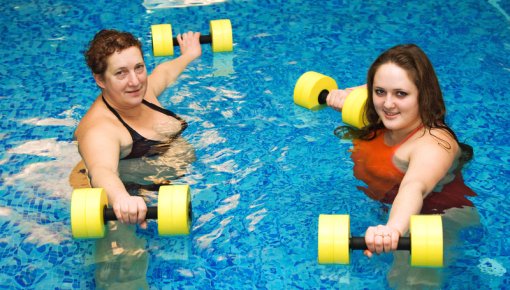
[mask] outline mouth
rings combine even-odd
[[[393,118],[400,114],[399,112],[395,112],[383,110],[383,112],[386,118],[392,119]]]
[[[140,92],[142,88],[138,88],[138,89],[126,91],[126,93],[131,94],[135,94]]]

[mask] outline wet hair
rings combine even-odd
[[[417,46],[413,44],[405,44],[392,47],[381,54],[372,64],[367,74],[367,84],[368,98],[365,107],[365,112],[368,123],[366,126],[357,132],[344,126],[338,127],[335,131],[335,135],[342,138],[357,138],[365,140],[375,139],[377,130],[385,128],[377,113],[373,101],[373,86],[375,74],[382,65],[390,63],[394,64],[406,71],[410,80],[414,83],[418,90],[418,104],[420,117],[424,126],[429,129],[435,128],[447,131],[458,143],[457,137],[452,129],[446,125],[445,120],[446,109],[442,93],[437,76],[429,59],[423,51]],[[447,149],[451,148],[451,144],[430,132],[440,145]],[[463,143],[461,147],[466,146],[470,146]],[[470,150],[472,157],[472,147]]]
[[[141,42],[130,33],[117,31],[118,30],[106,30],[106,29],[98,32],[91,41],[87,50],[84,54],[87,64],[93,73],[101,75],[107,70],[107,60],[113,53],[122,51],[133,46],[137,47],[141,50]]]

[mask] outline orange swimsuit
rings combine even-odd
[[[351,158],[354,162],[354,174],[356,178],[365,182],[369,187],[357,187],[371,198],[385,203],[392,204],[398,192],[399,187],[405,173],[395,166],[393,159],[395,152],[401,145],[422,128],[421,125],[396,146],[389,146],[384,143],[384,130],[378,131],[375,139],[367,141],[357,139],[353,140],[354,147],[352,151]],[[460,170],[456,170],[454,179],[443,186],[440,192],[431,192],[424,200],[421,214],[444,213],[444,210],[454,207],[473,206],[472,202],[465,197],[477,195],[468,187],[464,183]]]

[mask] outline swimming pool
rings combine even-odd
[[[369,261],[356,251],[349,266],[326,266],[317,264],[317,218],[320,213],[351,214],[351,233],[361,236],[368,225],[386,221],[386,208],[368,198],[355,187],[360,184],[352,175],[352,163],[347,152],[351,143],[337,139],[332,133],[341,117],[331,109],[312,112],[293,105],[292,94],[296,80],[305,71],[314,70],[333,77],[344,87],[363,83],[368,66],[381,51],[399,43],[415,42],[430,56],[440,80],[448,110],[447,119],[461,140],[475,147],[475,157],[464,171],[465,182],[479,195],[472,199],[480,215],[480,224],[460,231],[460,240],[452,250],[457,256],[453,263],[441,270],[445,276],[441,286],[445,289],[474,288],[491,289],[508,287],[510,262],[507,238],[510,207],[504,198],[510,186],[508,89],[510,82],[510,3],[506,1],[375,1],[369,5],[356,1],[323,1],[319,4],[302,0],[276,1],[202,1],[165,1],[102,1],[89,2],[50,0],[46,1],[10,1],[1,5],[0,85],[1,117],[0,148],[1,192],[0,205],[0,287],[17,289],[91,289],[96,285],[95,269],[105,266],[112,280],[135,270],[142,281],[154,289],[192,288],[238,289],[391,288],[386,274],[391,271],[393,255],[383,255]],[[80,158],[71,140],[72,132],[98,92],[83,59],[82,53],[95,32],[105,27],[131,31],[142,40],[149,69],[166,58],[154,58],[151,53],[150,24],[171,23],[176,33],[187,30],[208,31],[208,20],[230,18],[234,31],[234,49],[232,53],[212,54],[210,47],[203,45],[203,54],[162,97],[162,103],[184,117],[191,124],[184,135],[196,149],[197,160],[179,183],[189,183],[192,189],[194,224],[189,237],[158,238],[155,223],[151,222],[147,231],[137,230],[131,246],[143,251],[126,255],[115,265],[96,255],[96,241],[71,239],[69,219],[70,195],[69,174]]]

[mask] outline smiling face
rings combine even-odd
[[[387,129],[396,132],[400,131],[405,132],[412,130],[422,123],[419,112],[419,104],[418,100],[419,92],[416,86],[410,78],[406,71],[394,63],[389,62],[380,66],[377,70],[374,76],[373,87],[373,103],[376,111],[379,117]]]
[[[115,52],[107,58],[107,67],[105,71],[102,75],[95,74],[94,77],[97,83],[103,90],[103,94],[118,107],[129,107],[140,104],[145,95],[147,88],[147,73],[144,61],[139,47],[132,46],[119,52]]]

